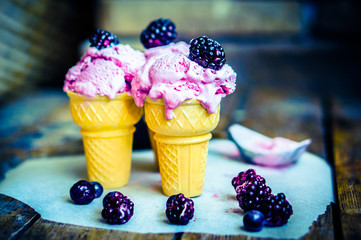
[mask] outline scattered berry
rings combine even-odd
[[[96,32],[91,35],[89,40],[91,44],[90,46],[92,47],[96,47],[99,51],[100,50],[120,43],[119,42],[118,37],[113,34],[107,31],[101,29],[97,29]]]
[[[93,185],[95,192],[95,198],[99,198],[102,194],[103,193],[103,189],[102,185],[99,182],[93,181],[91,182],[89,182]]]
[[[185,197],[182,193],[179,194],[170,196],[167,201],[166,206],[166,212],[165,212],[167,217],[171,223],[176,224],[186,225],[193,218],[194,214],[194,204],[193,200],[190,199]]]
[[[246,212],[243,218],[244,228],[249,231],[255,231],[253,232],[259,231],[261,230],[264,224],[265,218],[263,213],[259,211],[255,210],[251,210],[251,211]]]
[[[265,199],[262,211],[264,214],[266,219],[265,220],[265,225],[268,226],[280,226],[285,224],[293,213],[293,210],[291,205],[286,199],[285,195],[283,193],[279,193],[276,195],[270,195]]]
[[[170,20],[168,19],[161,18],[156,20],[155,20],[150,23],[145,30],[143,30],[140,36],[140,39],[144,47],[148,49],[150,48],[167,45],[174,41],[177,35],[176,28],[175,24]]]
[[[256,174],[255,169],[248,169],[247,171],[241,172],[235,177],[232,180],[232,186],[234,187],[237,194],[236,198],[237,198],[240,207],[246,212],[252,210],[258,210],[262,212],[265,218],[265,226],[280,226],[286,223],[290,217],[293,213],[292,207],[286,199],[285,195],[282,193],[275,195],[270,194],[272,191],[270,187],[266,185],[265,179],[261,176]]]
[[[128,197],[117,191],[112,191],[114,192],[110,192],[104,197],[103,202],[103,207],[104,207],[101,214],[102,216],[108,223],[113,224],[123,224],[129,221],[132,216],[133,216],[134,210],[134,204]]]
[[[239,205],[244,211],[255,210],[260,210],[262,206],[264,200],[267,196],[271,194],[271,188],[266,185],[265,183],[265,179],[262,177],[258,175],[249,175],[251,180],[247,181],[245,181],[242,185],[238,185],[236,188],[237,198]]]
[[[80,180],[71,187],[70,192],[70,196],[73,201],[77,204],[88,204],[94,200],[95,196],[95,191],[93,185],[89,183],[90,182],[84,180]]]
[[[220,70],[226,62],[225,53],[222,46],[216,41],[205,36],[201,36],[203,37],[198,37],[191,40],[190,44],[189,55],[189,59],[197,63],[201,66],[205,68],[209,68],[215,70]]]
[[[255,170],[253,169],[248,169],[247,171],[241,172],[235,177],[232,180],[232,185],[236,190],[236,187],[243,184],[244,182],[252,180],[252,179],[256,174]]]

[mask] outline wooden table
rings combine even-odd
[[[236,122],[270,137],[280,136],[299,141],[309,138],[313,140],[309,151],[326,159],[332,167],[334,174],[334,187],[336,203],[325,206],[325,212],[310,226],[309,232],[300,239],[361,239],[361,100],[353,98],[351,102],[342,97],[330,95],[326,96],[285,86],[260,83],[262,84],[251,84],[240,87],[234,97],[230,98],[223,104],[221,121],[214,133],[214,137],[222,138],[226,136],[227,126],[232,122]],[[69,114],[68,103],[64,93],[58,90],[45,91],[40,90],[1,106],[0,147],[1,160],[0,173],[3,179],[5,172],[31,157],[79,154],[83,153],[80,134],[71,132],[71,128],[75,126]],[[236,236],[222,236],[182,232],[165,234],[139,234],[119,231],[78,226],[54,222],[43,219],[37,211],[24,203],[0,193],[0,239],[120,239],[125,238],[136,239],[258,239],[244,235]],[[147,147],[149,143],[142,145],[144,131],[140,130],[139,136],[135,135],[135,142],[138,147]],[[138,126],[139,130],[145,126]],[[232,110],[228,106],[232,106]]]

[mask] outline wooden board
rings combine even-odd
[[[341,228],[336,232],[338,237],[343,237],[343,239],[360,239],[361,235],[361,147],[361,102],[356,101],[343,101],[337,98],[332,106],[332,126],[333,130],[332,135],[334,155],[335,179],[335,183],[337,191],[337,202],[339,208],[337,214],[339,214],[337,224],[339,224]]]

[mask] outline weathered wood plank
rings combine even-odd
[[[332,113],[334,121],[333,124],[333,130],[334,156],[336,183],[342,233],[344,239],[361,239],[361,110],[361,102],[357,101],[344,101],[339,99],[335,101]]]
[[[250,89],[249,97],[245,104],[244,119],[239,123],[269,137],[284,137],[296,141],[301,141],[311,137],[312,143],[308,150],[313,153],[325,157],[324,151],[325,147],[323,139],[322,126],[322,109],[320,99],[314,95],[307,96],[304,92],[300,92],[283,89],[277,89],[269,87],[254,87]]]
[[[19,239],[29,240],[34,239],[75,239],[73,240],[82,239],[94,240],[117,239],[129,239],[133,240],[150,239],[172,239],[174,235],[173,233],[165,234],[142,234],[122,231],[87,227],[80,226],[68,224],[59,223],[42,219],[39,219],[36,223],[23,234]]]
[[[310,232],[300,239],[307,240],[318,240],[322,239],[327,240],[332,240],[335,238],[334,231],[334,225],[330,223],[333,223],[334,216],[334,212],[336,207],[336,205],[332,203],[331,205],[327,206],[327,208],[324,214],[319,216],[317,220],[313,222],[312,226],[310,228]]]
[[[12,239],[16,237],[23,232],[33,224],[36,220],[40,218],[40,214],[33,209],[29,206],[15,199],[0,193],[0,239]]]

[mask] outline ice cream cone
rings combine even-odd
[[[157,169],[159,169],[159,163],[157,153],[157,146],[155,141],[154,136],[155,133],[149,128],[148,129],[149,138],[151,146],[154,156],[154,162]]]
[[[155,134],[154,138],[156,142],[162,186],[163,191],[165,195],[170,196],[175,194],[182,193],[187,197],[192,197],[200,195],[203,191],[204,181],[208,151],[208,143],[211,138],[210,132],[216,127],[219,121],[219,114],[220,106],[214,114],[209,114],[207,110],[203,108],[200,102],[196,100],[188,100],[182,103],[181,105],[174,109],[172,120],[165,119],[165,106],[162,98],[155,101],[147,98],[145,105],[145,120],[148,126]]]
[[[136,106],[132,97],[124,93],[116,95],[115,99],[110,99],[105,96],[98,96],[91,98],[69,91],[67,91],[70,101],[71,114],[75,123],[81,127],[80,131],[83,137],[83,142],[87,166],[88,177],[90,181],[97,181],[101,183],[104,188],[112,188],[121,187],[127,184],[130,175],[133,138],[133,133],[135,130],[134,124],[139,121],[143,113],[143,109]]]

